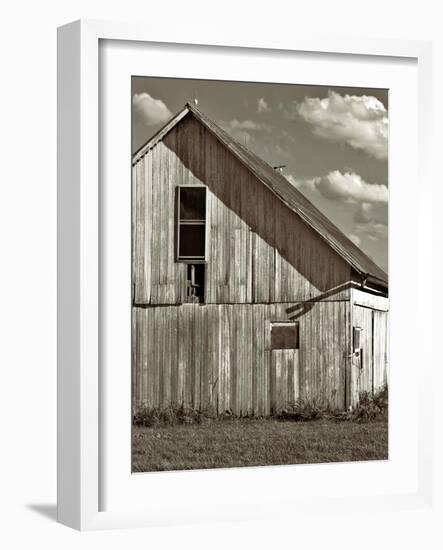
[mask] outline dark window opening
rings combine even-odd
[[[184,258],[205,258],[205,225],[181,225],[180,229],[179,252],[179,257]]]
[[[271,350],[286,349],[299,349],[299,322],[277,322],[271,324]]]
[[[180,261],[205,261],[206,257],[206,187],[200,187],[184,186],[178,188],[178,211],[177,230],[178,234],[177,243],[177,259]]]
[[[205,264],[187,264],[187,294],[186,298],[187,302],[196,303],[204,303],[205,277]]]

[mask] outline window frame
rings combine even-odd
[[[203,184],[181,184],[176,186],[176,224],[175,222],[176,230],[176,262],[188,264],[207,264],[208,234],[208,195],[207,186]],[[181,189],[185,189],[194,188],[199,188],[204,190],[205,194],[205,220],[181,220],[180,216],[181,196]],[[200,225],[204,227],[204,256],[180,256],[180,244],[181,226],[183,225],[192,225],[196,226]]]

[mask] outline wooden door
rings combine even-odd
[[[271,351],[271,365],[270,387],[271,397],[270,395],[271,410],[274,414],[294,405],[299,398],[299,349],[275,349]]]
[[[373,313],[373,389],[376,391],[384,386],[388,380],[388,312],[375,310]]]
[[[360,349],[356,352],[353,347],[351,381],[352,389],[352,406],[357,403],[361,392],[367,392],[372,393],[373,389],[373,310],[369,308],[360,306],[354,305],[353,312],[353,325],[352,329],[360,329]]]
[[[358,402],[359,393],[364,391],[373,394],[387,383],[388,371],[388,311],[374,310],[370,308],[354,305],[353,312],[353,327],[358,327],[362,329],[360,334],[361,344],[361,349],[359,354],[354,353],[352,359],[351,386],[352,384],[352,406]]]

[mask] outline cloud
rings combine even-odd
[[[257,109],[257,113],[261,114],[262,113],[271,112],[271,109],[268,103],[267,102],[264,98],[260,98],[258,101]]]
[[[388,220],[388,188],[384,185],[367,183],[359,175],[352,172],[342,172],[335,170],[326,175],[308,179],[298,179],[290,175],[285,176],[291,183],[318,206],[322,205],[332,212],[338,212],[338,208],[345,208],[352,219],[355,228],[360,227],[360,231],[366,225],[383,232],[387,226]]]
[[[388,211],[388,204],[385,200],[386,192],[382,191],[374,195],[372,192],[367,193],[365,183],[360,176],[351,173],[352,177],[348,177],[338,171],[326,175],[314,178],[296,178],[290,174],[285,177],[334,223],[361,249],[375,260],[383,269],[387,269]],[[377,200],[361,200],[362,195]],[[348,183],[347,188],[343,188],[343,181]]]
[[[257,131],[264,130],[268,131],[270,126],[263,124],[257,123],[250,120],[246,120],[240,121],[236,119],[235,119],[223,124],[227,129],[238,130],[248,130]]]
[[[388,156],[388,114],[386,109],[380,101],[372,96],[341,95],[335,92],[330,91],[327,97],[322,99],[307,97],[301,102],[295,104],[295,113],[313,127],[313,135],[330,140],[345,143],[355,149],[364,151],[379,160],[385,160]],[[285,113],[288,118],[294,118],[294,112],[286,109]]]
[[[255,122],[251,120],[241,120],[233,119],[230,121],[225,121],[221,122],[221,126],[233,137],[243,144],[248,145],[255,140],[251,132],[265,132],[269,133],[271,129],[269,125]]]
[[[172,114],[166,105],[162,100],[153,98],[152,96],[145,92],[133,95],[133,102],[134,114],[138,117],[141,122],[148,126],[164,123],[171,118]]]
[[[388,207],[386,203],[381,204],[364,202],[359,205],[359,206],[354,215],[354,219],[357,224],[364,225],[371,225],[375,229],[379,231],[384,231],[384,229],[387,225],[388,219]]]
[[[376,183],[372,184],[365,181],[357,174],[353,172],[348,172],[342,173],[338,169],[325,175],[306,180],[297,181],[291,176],[288,178],[298,187],[307,187],[317,191],[326,198],[332,200],[342,200],[355,203],[361,202],[366,203],[387,203],[388,199],[388,189],[386,185]]]

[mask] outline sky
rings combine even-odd
[[[133,151],[137,150],[189,101],[198,100],[198,108],[245,146],[273,166],[284,165],[281,173],[384,270],[388,272],[388,90],[384,89],[336,87],[286,84],[212,81],[141,77],[132,77],[132,139]]]

